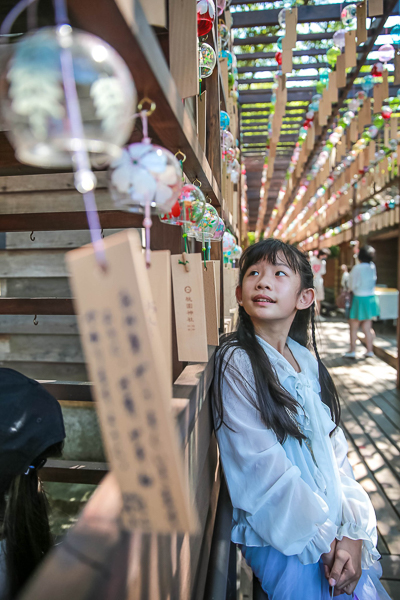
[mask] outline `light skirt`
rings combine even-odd
[[[377,299],[375,296],[353,296],[352,302],[350,310],[350,319],[354,319],[359,321],[370,320],[375,317],[379,316],[379,307]]]
[[[329,584],[325,577],[322,562],[307,565],[303,565],[296,556],[286,556],[270,546],[264,547],[255,547],[241,546],[241,550],[246,561],[260,582],[263,589],[268,595],[268,600],[329,600],[331,597]],[[361,600],[391,600],[380,582],[381,568],[378,562],[370,569],[364,570],[356,588],[354,598]],[[335,598],[342,600],[353,598],[345,593]]]

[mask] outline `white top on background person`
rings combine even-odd
[[[365,297],[374,295],[377,278],[377,274],[375,265],[372,261],[371,263],[361,262],[354,266],[350,272],[349,285],[349,289],[353,292],[355,296]]]

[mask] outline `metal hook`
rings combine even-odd
[[[37,326],[39,322],[38,323],[37,315],[35,315],[33,320],[33,324],[36,326]]]
[[[197,181],[197,187],[200,187],[201,189],[202,184],[196,177],[193,182],[193,186],[194,184],[195,186]]]
[[[34,232],[33,230],[30,234],[30,239],[33,243],[34,242],[36,238],[35,239]]]
[[[179,150],[175,153],[175,157],[182,162],[182,163],[186,161],[186,157],[185,153],[184,153],[180,150]],[[178,158],[179,154],[182,158]]]
[[[140,102],[137,107],[139,112],[141,112],[143,109],[143,104],[147,103],[150,105],[150,109],[147,110],[147,117],[148,117],[155,111],[156,107],[156,103],[147,97],[144,97]]]

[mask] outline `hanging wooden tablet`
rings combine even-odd
[[[197,121],[198,137],[200,145],[202,147],[204,154],[206,151],[206,98],[207,92],[205,89],[197,98]]]
[[[296,44],[297,38],[297,30],[296,32],[297,24],[297,8],[290,9],[286,9],[285,16],[285,35],[282,41],[282,50],[290,50],[294,48]]]
[[[140,3],[147,19],[148,23],[153,26],[165,28],[167,27],[167,13],[166,0],[140,0]]]
[[[329,88],[330,100],[332,104],[334,104],[338,102],[338,90],[337,79],[337,75],[336,71],[331,71],[329,74]]]
[[[293,56],[293,52],[291,48],[290,49],[286,49],[282,48],[282,63],[281,67],[282,69],[282,73],[285,74],[290,73],[292,70]]]
[[[227,58],[226,58],[219,59],[220,70],[221,72],[221,77],[225,94],[225,97],[228,98],[229,96],[228,72],[228,62]]]
[[[373,99],[374,101],[373,106],[373,110],[374,114],[378,114],[381,113],[382,107],[382,103],[383,99],[382,94],[382,85],[381,83],[374,85],[373,92]]]
[[[383,14],[383,0],[368,0],[368,16],[370,17],[379,16]]]
[[[352,120],[350,124],[350,141],[353,143],[357,142],[358,138],[358,118],[357,116],[352,119]]]
[[[385,101],[389,96],[388,71],[385,68],[382,75],[383,80],[382,83],[382,101]]]
[[[357,21],[356,36],[358,45],[367,41],[366,17],[367,10],[366,9],[366,0],[361,3],[357,3],[356,16]]]
[[[391,117],[390,122],[390,139],[393,139],[397,140],[397,134],[398,122],[398,118],[396,117]]]
[[[218,316],[219,308],[217,302],[217,275],[215,261],[206,261],[206,269],[203,269],[203,279],[206,317],[207,339],[208,345],[217,346],[219,345]]]
[[[370,125],[372,120],[371,117],[371,100],[372,99],[368,98],[364,100],[364,104],[365,110],[363,118],[364,120],[364,125],[366,126]]]
[[[107,455],[122,492],[122,524],[129,529],[161,533],[195,531],[197,520],[188,495],[188,485],[185,478],[178,436],[170,409],[170,393],[166,359],[153,305],[147,271],[139,237],[136,231],[128,230],[104,239],[107,267],[104,271],[99,267],[92,245],[67,253],[66,257],[83,347],[94,392]]]
[[[198,95],[199,91],[198,43],[197,36],[197,10],[196,3],[192,1],[182,0],[169,0],[169,4],[168,8],[169,12],[169,54],[170,70],[182,99]],[[142,0],[145,5],[147,0]]]
[[[343,52],[342,54],[338,56],[336,64],[337,82],[337,84],[338,88],[342,88],[346,86],[346,84],[345,55]]]
[[[190,254],[187,258],[190,270],[186,271],[185,266],[182,262],[182,255],[171,255],[173,292],[178,350],[178,357],[180,361],[197,362],[207,362],[208,358],[206,321],[204,295],[202,258],[200,254]]]
[[[167,363],[167,371],[170,376],[170,389],[172,393],[172,300],[171,277],[171,264],[170,260],[171,254],[169,250],[161,250],[151,252],[151,266],[147,270],[153,302],[151,309],[157,316],[157,321],[164,353]]]
[[[399,85],[400,83],[400,49],[398,48],[397,48],[395,53],[394,60],[394,85]]]
[[[389,124],[385,123],[384,128],[384,146],[388,147],[389,145],[389,140],[390,128]]]
[[[345,47],[344,51],[345,59],[345,68],[351,68],[355,67],[357,63],[356,46],[356,34],[355,30],[345,31]]]

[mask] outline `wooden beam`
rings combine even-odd
[[[76,212],[36,213],[6,214],[0,214],[0,232],[29,231],[85,230],[87,230],[88,226],[86,214],[82,211]],[[143,215],[124,212],[115,210],[116,211],[99,211],[100,222],[103,229],[138,228],[142,227],[143,219]]]
[[[241,46],[245,46],[266,45],[273,44],[277,42],[280,36],[276,35],[263,35],[259,36],[250,36],[242,38],[234,38],[233,45]],[[330,39],[332,39],[334,32],[324,32],[322,33],[298,34],[297,41],[320,41]]]
[[[350,72],[347,76],[347,85],[340,91],[338,103],[334,107],[331,115],[328,119],[327,123],[322,129],[321,134],[315,139],[314,147],[309,156],[305,164],[301,175],[295,180],[292,193],[285,206],[284,214],[291,204],[297,192],[304,175],[310,168],[315,155],[319,149],[322,142],[325,138],[328,130],[332,125],[341,108],[343,107],[349,93],[353,86],[355,79],[359,76],[361,68],[365,63],[367,57],[374,45],[377,38],[382,31],[388,17],[392,12],[396,6],[397,0],[386,0],[384,14],[374,19],[371,24],[367,41],[363,46],[363,51],[358,57],[357,63],[356,67],[352,68]]]
[[[251,27],[264,26],[274,26],[279,25],[278,16],[282,8],[278,9],[255,10],[247,11],[237,11],[233,13],[232,29]],[[298,23],[303,23],[336,22],[341,20],[341,6],[338,4],[323,4],[325,5],[301,6],[297,6],[298,16]]]
[[[70,298],[16,298],[0,297],[0,314],[19,315],[71,315],[75,314],[72,299]]]
[[[107,463],[83,461],[48,460],[45,466],[39,472],[40,477],[44,481],[98,485],[101,481],[108,471],[108,467]]]

